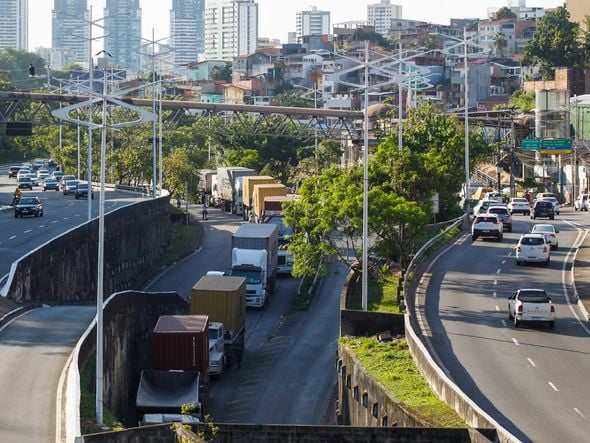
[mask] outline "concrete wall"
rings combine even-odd
[[[152,367],[152,360],[150,343],[151,333],[160,315],[190,314],[190,304],[176,293],[149,293],[133,291],[112,294],[105,304],[103,321],[104,329],[104,403],[126,426],[136,426],[135,402],[141,370]],[[80,345],[78,367],[82,370],[90,355],[96,348],[95,328]]]
[[[299,442],[340,442],[344,443],[369,442],[390,442],[457,443],[478,442],[491,441],[486,438],[482,440],[482,435],[473,430],[463,429],[409,428],[317,426],[312,426],[237,424],[216,424],[218,431],[213,440],[218,443],[241,443],[274,442],[278,443]],[[82,440],[87,443],[176,443],[173,432],[168,424],[125,430],[127,431],[87,435]],[[197,433],[206,431],[205,425],[193,426],[193,431]]]
[[[12,264],[8,282],[3,290],[9,299],[18,303],[29,303],[68,304],[94,302],[96,295],[97,257],[98,235],[98,219],[94,219],[61,235],[31,252]],[[170,223],[169,194],[154,200],[147,200],[121,208],[105,215],[105,242],[104,293],[107,294],[136,287],[149,276],[158,260],[163,256],[167,241]]]

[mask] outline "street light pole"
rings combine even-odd
[[[159,64],[160,79],[159,84],[159,110],[158,114],[159,142],[158,146],[159,168],[159,196],[163,195],[162,194],[163,186],[163,160],[162,153],[163,149],[162,147],[163,139],[162,116],[162,111],[163,91],[161,78],[162,72],[161,65],[161,61]]]
[[[364,141],[363,164],[363,212],[362,235],[362,310],[367,312],[368,306],[368,219],[368,152],[369,148],[368,141],[368,89],[369,85],[368,80],[369,76],[368,53],[368,41],[365,41],[365,68],[364,72],[365,76],[364,89]]]
[[[157,167],[156,144],[156,128],[157,122],[153,120],[152,127],[152,151],[153,163],[152,186],[152,198],[155,199],[156,197],[156,175]],[[152,113],[155,114],[156,112],[156,94],[155,65],[155,31],[152,27]]]
[[[403,98],[402,87],[402,77],[403,73],[402,68],[402,46],[401,31],[399,34],[399,71],[398,94],[398,149],[402,150],[402,142],[403,132],[402,128],[403,122],[402,112],[403,108],[402,103]]]
[[[87,178],[89,189],[92,187],[92,117],[93,107],[91,102],[89,101],[88,114],[88,119],[89,123],[88,130],[88,141],[87,164]],[[92,99],[93,92],[93,72],[94,68],[93,66],[92,37],[93,32],[92,30],[94,24],[92,20],[92,5],[89,8],[89,79],[89,100]],[[92,199],[87,197],[87,217],[90,221],[92,217]]]
[[[470,169],[469,148],[470,150],[469,141],[469,124],[468,120],[469,98],[468,61],[468,52],[467,29],[468,28],[464,27],[464,77],[465,82],[464,91],[465,95],[464,102],[464,116],[465,138],[465,201],[465,227],[469,228],[470,216]]]

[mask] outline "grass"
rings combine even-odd
[[[305,276],[301,285],[301,290],[295,297],[290,305],[288,313],[292,313],[304,311],[307,311],[309,307],[309,302],[314,294],[315,290],[308,294],[309,291],[313,284],[314,276]]]
[[[386,274],[388,275],[368,279],[368,295],[367,299],[368,311],[374,311],[390,313],[402,313],[397,302],[398,275]],[[355,296],[351,303],[350,309],[362,309],[361,283],[356,284]]]
[[[80,407],[81,434],[88,434],[109,431],[124,430],[122,423],[118,422],[108,409],[103,408],[103,417],[104,427],[100,427],[96,425],[96,396],[95,398],[96,357],[94,352],[89,358],[80,376],[80,388],[81,392]]]
[[[170,240],[167,248],[167,252],[175,252],[181,250],[187,246],[190,239],[191,233],[191,227],[185,224],[177,223],[172,223],[170,231]]]
[[[339,342],[354,353],[359,362],[403,404],[409,412],[436,427],[455,428],[466,428],[466,424],[453,409],[435,395],[414,363],[411,353],[405,340],[401,339],[396,341],[379,343],[374,337],[342,337]]]

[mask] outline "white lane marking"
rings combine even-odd
[[[536,365],[532,359],[531,358],[527,358],[528,362],[534,367],[536,367]]]
[[[39,228],[43,228],[46,226],[44,225],[40,225]]]
[[[559,392],[559,390],[552,382],[548,382],[548,383],[553,390],[557,392]]]
[[[573,410],[579,415],[583,418],[585,419],[586,417],[584,415],[578,408],[574,407]]]
[[[80,217],[81,215],[80,214],[76,214],[75,217]]]
[[[17,237],[15,236],[17,235],[14,235],[10,237],[9,236],[9,240],[11,240]]]
[[[495,291],[493,291],[493,298],[497,298],[497,292]]]
[[[576,319],[578,323],[587,334],[590,335],[590,330],[582,320],[575,309],[576,304],[572,302],[569,295],[566,280],[566,266],[569,261],[571,256],[573,255],[573,259],[571,277],[571,281],[575,291],[575,282],[573,278],[573,270],[578,247],[584,242],[589,230],[583,231],[577,228],[578,230],[578,234],[575,241],[569,250],[562,264],[562,289],[567,304],[571,312]],[[574,225],[566,220],[567,223],[574,227]]]
[[[33,231],[29,229],[29,230],[24,231],[25,234],[32,232]]]
[[[70,218],[68,217],[64,217],[63,220],[67,220]]]
[[[503,260],[501,263],[502,265],[506,263],[506,260]]]
[[[507,322],[503,319],[501,321],[504,327],[506,327],[507,326]]]
[[[501,273],[501,269],[497,269],[496,273],[499,274]]]
[[[58,223],[58,221],[56,220],[51,222],[53,224]]]
[[[516,338],[512,338],[512,340],[516,346],[519,346],[519,343]]]
[[[497,280],[494,280],[493,284],[496,285],[497,285]]]
[[[500,310],[499,306],[496,305],[495,308],[498,313]]]
[[[508,252],[508,254],[506,255],[511,256],[512,252]]]

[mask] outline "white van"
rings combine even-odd
[[[503,203],[503,198],[501,193],[497,192],[488,192],[484,194],[484,200],[492,200],[496,201],[500,203]]]

